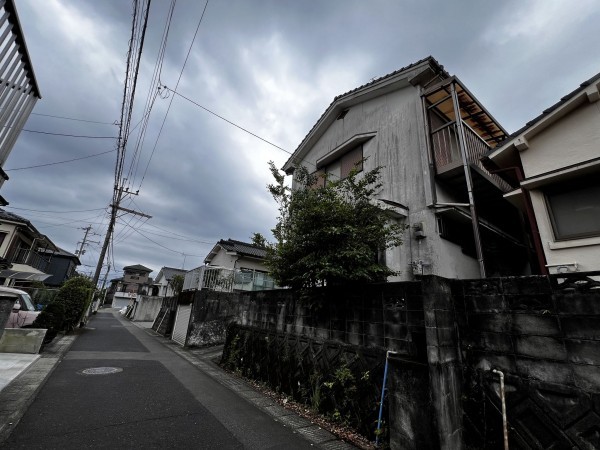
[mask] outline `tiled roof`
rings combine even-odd
[[[263,248],[250,243],[246,243],[244,242],[231,239],[226,240],[221,240],[217,243],[226,250],[229,251],[233,251],[241,255],[243,255],[258,258],[265,258],[266,254],[266,250]]]
[[[529,128],[542,120],[552,112],[560,108],[560,107],[592,84],[600,80],[600,72],[589,79],[580,84],[580,86],[568,94],[564,96],[557,102],[543,111],[541,114],[529,121],[522,127],[508,136],[504,142],[507,143],[513,138],[524,132]],[[494,149],[491,152],[498,149]]]
[[[423,63],[428,62],[434,64],[439,69],[441,73],[448,77],[450,76],[438,62],[435,58],[429,56],[424,58],[388,74],[372,80],[367,83],[344,93],[336,96],[306,135],[298,146],[294,151],[293,154],[284,165],[284,167],[288,165],[319,123],[328,113],[333,107],[336,102],[344,97],[369,87],[393,77],[401,73],[409,70]]]
[[[151,273],[152,271],[152,269],[151,269],[139,264],[135,265],[133,265],[124,267],[123,270],[126,271],[135,271],[146,272]]]

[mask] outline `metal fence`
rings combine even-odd
[[[201,266],[186,273],[184,280],[183,291],[196,290],[209,290],[227,292],[232,292],[235,290],[247,291],[268,290],[278,288],[271,276],[267,273],[253,270],[237,269],[231,269],[209,266]]]

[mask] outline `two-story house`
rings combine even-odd
[[[534,243],[538,249],[539,265],[547,269],[548,273],[557,273],[600,270],[600,72],[582,84],[510,136],[506,141],[489,155],[490,167],[512,184],[513,189],[504,196],[527,214]]]
[[[128,305],[133,301],[135,301],[138,295],[147,295],[151,294],[153,281],[149,276],[153,269],[138,264],[129,266],[123,267],[123,277],[111,280],[111,285],[107,291],[107,297],[104,302],[110,301],[113,308],[120,309]]]
[[[204,260],[205,265],[187,272],[184,281],[184,290],[191,290],[208,289],[224,291],[243,290],[264,290],[276,288],[274,281],[269,274],[264,262],[266,254],[265,248],[253,244],[231,239],[222,239],[216,243]]]
[[[47,272],[51,259],[58,249],[47,236],[40,233],[29,220],[10,212],[0,209],[0,259],[2,263],[0,273],[0,284],[5,286],[26,287],[33,281],[45,281],[51,274]]]
[[[428,57],[336,97],[312,128],[282,168],[289,175],[293,175],[295,167],[302,166],[319,175],[320,180],[345,178],[354,167],[365,171],[382,166],[382,186],[376,200],[394,208],[390,218],[407,227],[403,245],[379,255],[389,267],[401,273],[395,280],[408,280],[418,274],[433,274],[449,278],[475,278],[503,274],[521,274],[529,271],[529,249],[524,243],[521,212],[502,197],[511,187],[498,176],[489,172],[481,163],[480,158],[505,139],[507,133],[457,77],[449,75],[434,58]]]
[[[66,281],[76,274],[77,266],[81,265],[79,258],[74,254],[57,247],[56,252],[39,250],[41,254],[49,257],[49,263],[45,271],[51,276],[44,281],[44,285],[51,287],[59,287]]]

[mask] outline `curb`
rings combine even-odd
[[[10,435],[52,373],[74,342],[77,336],[76,330],[73,334],[63,336],[46,347],[40,357],[3,389],[0,393],[0,445],[4,442]]]

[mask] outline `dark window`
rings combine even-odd
[[[596,236],[600,236],[600,184],[597,174],[594,178],[588,177],[558,184],[544,190],[554,234],[557,240],[564,240]]]
[[[4,232],[0,232],[0,246],[2,245],[8,233]]]

